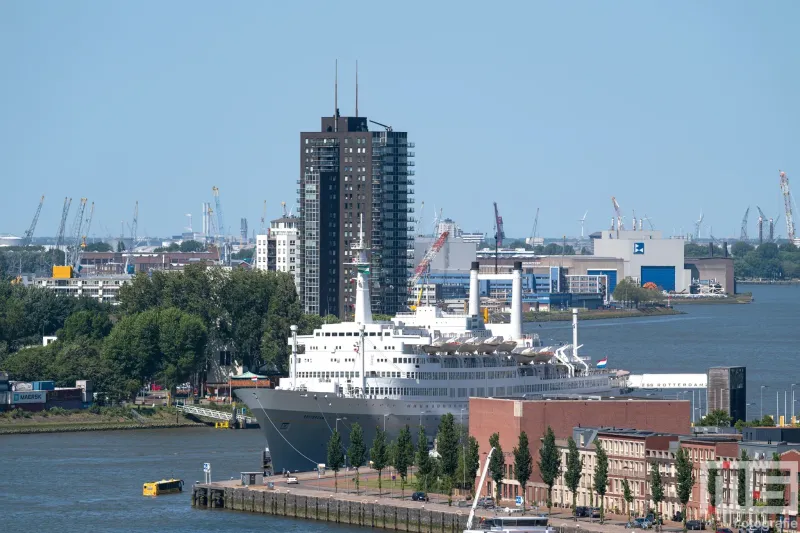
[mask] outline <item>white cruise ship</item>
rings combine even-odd
[[[369,265],[363,241],[354,247],[357,266],[355,322],[325,325],[308,335],[296,335],[297,327],[292,325],[292,355],[290,376],[281,379],[276,389],[237,389],[236,394],[253,411],[266,438],[275,471],[306,471],[326,462],[327,443],[333,430],[338,427],[346,447],[349,443],[349,429],[353,423],[361,424],[368,448],[378,427],[386,430],[388,439],[394,439],[402,427],[409,425],[415,433],[421,424],[432,442],[441,416],[449,411],[461,423],[467,424],[469,397],[528,397],[576,394],[600,394],[612,391],[614,372],[594,370],[577,352],[577,322],[573,320],[573,344],[554,348],[541,347],[538,336],[522,336],[521,264],[516,265],[512,275],[512,319],[503,336],[485,327],[478,311],[477,273],[474,264],[468,312],[463,314],[446,313],[432,306],[418,307],[414,313],[400,314],[390,322],[375,322],[372,318],[369,293]]]

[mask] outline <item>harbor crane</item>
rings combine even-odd
[[[66,222],[70,208],[72,199],[65,197],[64,204],[62,211],[59,228],[56,239],[56,249],[60,250],[64,243],[64,235],[66,227]]]
[[[764,242],[763,235],[764,237],[763,231],[763,227],[764,221],[768,219],[762,210],[761,210],[759,206],[756,206],[758,211],[759,215],[757,223],[758,235],[758,244],[762,244]]]
[[[530,236],[528,240],[528,244],[533,248],[535,247],[535,241],[537,233],[538,225],[538,221],[540,208],[537,207],[534,221],[532,230]]]
[[[497,202],[494,202],[495,230],[495,239],[496,243],[495,256],[495,274],[499,273],[498,272],[499,254],[499,250],[502,245],[504,237],[505,237],[503,224],[503,220],[499,213]]]
[[[261,235],[266,234],[266,220],[267,204],[267,200],[264,200],[263,204],[262,213],[260,220],[260,231]]]
[[[623,218],[620,206],[615,197],[613,195],[611,198],[614,211],[616,215],[617,226],[616,227],[617,231],[626,229],[624,227]]]
[[[22,246],[25,247],[29,246],[31,244],[34,232],[38,221],[45,197],[46,196],[42,195],[37,209],[34,217],[28,229],[25,233],[22,242]]]
[[[409,286],[412,290],[417,283],[425,273],[430,263],[436,256],[444,245],[449,235],[449,231],[443,231],[426,252],[423,258],[417,266],[412,276],[409,281]]]
[[[76,215],[74,219],[70,234],[72,245],[67,251],[67,255],[65,257],[65,266],[71,266],[74,268],[78,259],[78,250],[80,249],[81,239],[81,230],[83,223],[83,218],[85,211],[87,200],[87,198],[81,198]]]
[[[73,265],[73,269],[80,270],[80,259],[87,246],[86,238],[89,234],[93,218],[94,208],[94,202],[92,202],[90,207],[89,214],[86,220],[86,225],[84,229],[82,237],[82,241],[76,252],[75,257],[75,261]]]
[[[219,194],[219,188],[215,186],[212,186],[212,193],[214,197],[217,220],[218,225],[217,229],[223,234],[222,237],[224,240],[224,235],[225,229],[222,210],[221,205]]]
[[[748,219],[749,215],[750,207],[748,206],[745,213],[741,223],[740,240],[746,242],[749,240],[748,235]]]
[[[787,231],[787,237],[790,243],[794,243],[795,235],[795,230],[793,221],[792,200],[788,178],[785,172],[779,170],[781,192],[784,198],[785,215]]]
[[[652,222],[652,220],[646,213],[643,218],[640,221],[646,220],[649,226],[651,231],[655,231],[655,228]]]

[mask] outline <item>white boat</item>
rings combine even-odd
[[[349,429],[356,421],[363,429],[365,442],[371,443],[378,427],[384,428],[389,439],[394,439],[402,428],[423,426],[431,443],[442,414],[453,413],[462,424],[468,423],[469,397],[516,397],[559,394],[601,394],[612,392],[614,372],[591,369],[577,354],[577,344],[563,347],[548,360],[521,362],[513,352],[501,350],[509,339],[519,351],[539,345],[538,337],[521,335],[521,282],[513,282],[518,289],[512,296],[512,327],[508,338],[496,335],[484,325],[479,315],[445,313],[433,307],[419,306],[414,315],[400,314],[391,322],[377,322],[372,319],[369,291],[369,264],[363,242],[355,245],[356,289],[355,321],[346,323],[325,324],[308,335],[299,335],[293,325],[291,367],[289,377],[281,378],[277,389],[252,388],[236,389],[236,394],[255,415],[266,438],[275,472],[311,470],[326,462],[328,440],[338,421],[345,447],[349,445]],[[514,277],[521,278],[521,267],[514,272]]]

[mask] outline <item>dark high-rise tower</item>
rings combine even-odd
[[[407,133],[394,131],[390,126],[382,126],[380,131],[369,131],[367,117],[341,117],[337,109],[334,117],[322,117],[320,132],[302,132],[300,136],[300,175],[298,191],[299,215],[301,219],[300,238],[301,269],[300,288],[301,302],[306,313],[335,314],[345,319],[351,317],[355,303],[354,270],[349,264],[353,258],[352,246],[358,241],[359,223],[362,217],[366,242],[371,248],[371,289],[373,313],[393,314],[402,309],[406,302],[408,273],[410,265],[407,252],[413,220],[413,166],[413,143],[407,142]]]

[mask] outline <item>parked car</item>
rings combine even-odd
[[[591,515],[591,511],[589,507],[585,506],[580,506],[576,507],[575,512],[576,517],[590,517]]]
[[[289,484],[299,484],[299,481],[297,477],[291,476],[293,477],[287,477],[286,479],[286,483]]]
[[[688,520],[686,523],[687,530],[704,530],[705,528],[705,524],[703,521],[699,520]]]
[[[429,501],[426,493],[421,491],[418,491],[413,493],[411,497],[413,501],[425,501],[425,502]]]
[[[493,509],[495,506],[494,499],[491,497],[483,497],[478,500],[478,502],[477,506],[481,508],[488,509]]]
[[[591,509],[591,518],[599,518],[601,517],[600,508],[596,507],[595,507]]]
[[[644,517],[639,517],[628,523],[631,524],[631,528],[649,529],[652,525],[651,521]]]

